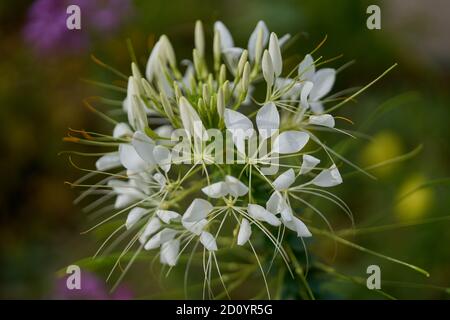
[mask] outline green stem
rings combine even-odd
[[[371,250],[358,245],[354,243],[344,239],[336,235],[323,230],[312,227],[309,227],[313,234],[325,236],[338,242],[345,245],[367,253],[384,259],[407,267],[428,277],[431,275],[428,272],[421,268],[416,266],[394,258],[387,256]]]
[[[315,300],[315,297],[310,286],[309,285],[304,275],[303,270],[294,253],[290,247],[287,247],[287,252],[293,263],[295,272],[299,277],[307,292],[309,300]]]

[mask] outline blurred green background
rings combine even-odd
[[[450,94],[450,43],[447,38],[450,27],[450,2],[444,0],[378,1],[239,1],[235,0],[221,1],[178,0],[120,1],[108,10],[109,1],[93,1],[88,10],[82,10],[82,30],[58,36],[58,29],[65,28],[65,20],[57,20],[60,15],[64,17],[67,4],[52,7],[50,0],[5,2],[0,3],[0,127],[2,182],[0,186],[0,298],[43,298],[53,296],[56,271],[79,259],[92,255],[99,244],[95,236],[79,234],[88,224],[81,208],[72,204],[77,192],[65,185],[63,181],[73,181],[81,175],[59,152],[74,147],[61,142],[69,127],[94,131],[109,130],[102,121],[82,106],[82,99],[89,96],[119,97],[80,80],[89,79],[111,83],[118,79],[91,61],[91,54],[129,75],[130,61],[125,39],[131,39],[139,61],[143,67],[154,39],[163,33],[169,36],[175,48],[178,60],[189,57],[193,44],[193,30],[196,19],[204,21],[208,39],[212,41],[212,26],[215,20],[222,20],[234,35],[236,43],[243,47],[258,20],[264,20],[272,32],[296,35],[297,39],[286,52],[287,57],[299,61],[327,35],[327,40],[315,56],[333,57],[342,54],[342,58],[330,63],[335,69],[354,59],[354,64],[339,73],[334,91],[367,84],[395,62],[399,66],[353,102],[338,110],[337,115],[351,119],[354,125],[339,120],[338,124],[348,129],[359,130],[371,137],[350,142],[347,151],[348,158],[364,167],[407,153],[422,145],[420,152],[410,159],[370,171],[379,178],[375,181],[361,175],[350,175],[338,191],[354,212],[357,226],[400,224],[419,221],[423,224],[355,236],[352,240],[369,248],[425,268],[432,276],[427,279],[405,268],[344,247],[339,247],[337,255],[333,260],[333,244],[321,238],[314,243],[314,253],[342,273],[365,278],[367,265],[378,264],[382,267],[382,279],[410,283],[423,283],[425,287],[395,283],[383,285],[383,289],[397,297],[417,299],[449,299],[449,291],[428,286],[450,287],[450,223],[444,219],[433,222],[436,218],[449,216],[450,200],[446,177],[450,177]],[[379,297],[362,286],[326,276],[319,283],[324,297],[361,299]],[[135,297],[142,297],[161,290],[161,285],[150,280],[145,269],[136,268],[124,280]],[[381,30],[368,30],[366,9],[371,3],[381,6]],[[337,227],[341,224],[337,214],[331,220]],[[111,25],[101,26],[94,22],[108,20]],[[100,9],[104,16],[88,18]],[[428,187],[408,193],[424,183]],[[50,23],[32,24],[40,19]],[[38,7],[38,1],[47,3]]]

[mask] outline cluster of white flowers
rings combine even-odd
[[[159,249],[161,263],[174,266],[180,256],[192,241],[201,243],[208,253],[221,249],[218,237],[225,223],[233,223],[235,232],[229,236],[241,247],[249,243],[257,230],[261,235],[268,236],[282,255],[281,239],[272,235],[274,228],[286,228],[295,232],[298,237],[312,237],[311,232],[298,215],[307,204],[299,193],[322,194],[320,188],[332,187],[343,182],[341,176],[330,155],[331,165],[319,169],[320,160],[311,155],[312,151],[302,151],[309,141],[325,147],[313,133],[315,129],[334,131],[335,117],[324,112],[324,97],[332,90],[336,73],[332,68],[317,69],[317,62],[308,53],[293,71],[283,69],[282,49],[291,36],[285,35],[279,39],[275,33],[269,33],[265,23],[260,20],[249,38],[247,49],[236,47],[230,32],[221,21],[214,24],[213,63],[211,69],[207,64],[204,32],[202,22],[197,22],[195,28],[195,44],[192,60],[184,60],[178,65],[174,50],[167,36],[161,36],[154,46],[147,63],[144,77],[136,64],[132,65],[123,109],[129,121],[116,123],[110,144],[117,147],[116,151],[107,153],[96,161],[97,171],[111,174],[103,181],[109,197],[115,195],[115,217],[123,213],[128,215],[123,221],[126,229],[134,232],[141,248],[148,250]],[[212,128],[232,134],[232,147],[243,160],[238,163],[218,163],[209,153],[207,130]],[[173,140],[173,131],[182,129],[190,140],[183,158],[175,158],[175,153],[186,149],[186,145]],[[245,142],[258,135],[257,151],[270,145],[270,151],[264,155],[246,148]],[[274,177],[265,171],[270,159],[277,159],[276,169],[281,173]],[[255,94],[257,85],[264,80],[265,99],[259,103]],[[248,116],[243,114],[251,103],[258,108]],[[184,72],[179,71],[179,66],[183,66]],[[253,117],[258,130],[254,129]],[[152,123],[157,118],[159,125]]]

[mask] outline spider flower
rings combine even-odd
[[[342,201],[326,189],[343,183],[333,152],[315,135],[315,130],[338,132],[334,117],[324,111],[325,97],[332,90],[336,73],[332,68],[317,69],[312,56],[307,54],[294,70],[285,70],[283,63],[283,46],[291,36],[285,35],[280,38],[274,33],[270,33],[265,23],[260,20],[251,34],[246,49],[237,47],[226,25],[219,21],[214,24],[213,51],[212,66],[207,63],[203,25],[199,20],[195,25],[192,59],[177,60],[174,48],[166,35],[162,35],[154,46],[143,71],[133,62],[126,92],[122,105],[123,118],[110,119],[115,125],[111,135],[90,136],[89,141],[77,140],[92,145],[107,146],[111,149],[96,161],[96,170],[89,175],[101,175],[104,179],[88,187],[81,197],[101,197],[88,206],[90,210],[96,207],[104,214],[102,204],[115,197],[114,213],[109,212],[94,228],[114,219],[120,221],[121,225],[110,238],[122,231],[132,238],[122,253],[147,251],[159,255],[161,263],[172,267],[177,265],[181,256],[202,246],[204,256],[216,260],[216,252],[237,245],[254,249],[253,243],[265,237],[272,241],[276,254],[285,255],[283,234],[290,232],[301,240],[315,236],[303,216],[304,209],[311,209],[327,220],[305,197],[313,195],[327,199],[348,211]],[[265,88],[265,96],[259,96],[253,88]],[[204,264],[205,274],[211,271],[212,262]],[[113,241],[111,247],[121,241]]]

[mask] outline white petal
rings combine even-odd
[[[291,84],[294,80],[290,78],[278,77],[275,82],[275,87],[281,91],[282,88],[286,87]]]
[[[146,78],[151,82],[155,73],[159,59],[161,42],[159,39],[155,44],[154,46],[147,62],[146,69]]]
[[[237,69],[239,62],[239,61],[244,50],[242,48],[230,47],[229,48],[225,48],[223,51],[224,59],[233,73],[235,73]]]
[[[253,125],[249,118],[239,112],[226,108],[224,112],[224,119],[227,129],[232,130],[240,129],[246,131],[250,129],[253,129]]]
[[[161,255],[160,258],[161,263],[166,264],[170,266],[175,266],[178,259],[179,252],[180,248],[180,240],[178,239],[174,239],[169,241],[162,244],[160,252]]]
[[[288,189],[295,181],[296,176],[294,170],[291,168],[279,176],[273,181],[273,185],[275,189],[275,190],[280,191]]]
[[[139,156],[134,147],[130,144],[120,144],[119,147],[119,154],[120,160],[123,166],[127,169],[134,172],[139,172],[145,170],[148,166],[146,162]]]
[[[328,114],[321,114],[323,115],[319,115],[315,116],[313,115],[309,117],[309,124],[323,126],[327,127],[332,128],[335,126],[335,121],[332,115]]]
[[[309,172],[317,166],[320,162],[320,160],[310,155],[303,155],[303,160],[300,171],[300,174],[304,174]]]
[[[268,87],[272,87],[274,83],[274,76],[275,76],[274,72],[274,68],[272,63],[272,59],[269,52],[265,50],[263,55],[262,62],[262,67],[263,75]]]
[[[143,195],[143,193],[148,194],[150,194],[151,188],[150,189],[149,184],[151,181],[151,177],[150,172],[146,171],[138,173],[136,173],[129,177],[129,185],[133,188],[128,188],[134,192],[138,192]],[[142,198],[146,197],[144,195]]]
[[[299,63],[298,74],[300,76],[300,80],[306,80],[310,81],[313,79],[315,72],[315,68],[314,61],[311,55],[307,54],[300,64]]]
[[[118,194],[124,194],[133,196],[136,198],[138,198],[142,196],[142,192],[132,185],[132,179],[125,181],[113,179],[108,181],[108,186],[112,187],[114,192]]]
[[[167,210],[158,210],[157,209],[156,214],[163,222],[167,224],[174,220],[178,220],[180,217],[181,219],[181,215],[176,212]]]
[[[203,139],[204,136],[206,136],[206,131],[200,118],[198,114],[186,98],[182,97],[181,96],[179,105],[180,115],[182,122],[183,126],[188,133],[193,136]]]
[[[121,194],[119,195],[118,195],[115,201],[115,203],[114,205],[115,209],[122,209],[127,207],[131,204],[137,200],[137,198],[131,195],[125,194]]]
[[[162,35],[160,38],[161,46],[161,53],[159,58],[163,60],[164,64],[165,63],[169,62],[169,64],[174,65],[176,64],[176,59],[174,50],[171,43],[169,39],[166,35]]]
[[[342,183],[342,178],[339,172],[339,171],[335,165],[333,165],[328,169],[326,169],[319,173],[311,182],[315,185],[322,187],[331,187]]]
[[[289,222],[292,218],[292,211],[290,207],[286,201],[282,196],[280,192],[274,191],[268,201],[266,203],[266,209],[274,214],[281,213],[281,218]]]
[[[277,78],[275,82],[275,85],[278,90],[282,93],[282,99],[289,100],[297,100],[300,94],[302,89],[302,85],[301,83],[289,78]]]
[[[318,114],[320,114],[324,112],[324,108],[322,103],[320,102],[315,102],[309,101],[309,105],[313,113]]]
[[[137,83],[133,77],[134,76],[130,76],[128,77],[127,86],[127,92],[125,100],[123,102],[123,109],[126,113],[127,112],[130,110],[133,96],[138,94],[138,90],[136,87]]]
[[[256,131],[254,129],[250,129],[249,131],[253,134],[249,135],[247,131],[243,133],[239,130],[236,131],[238,132],[233,132],[233,136],[232,136],[234,144],[236,148],[240,154],[245,155],[249,154],[252,158],[257,156],[258,144],[258,140]]]
[[[308,97],[313,87],[313,83],[310,81],[306,81],[303,85],[301,89],[300,99],[301,105],[301,106],[307,110],[308,109],[309,109]]]
[[[108,183],[109,186],[113,187],[113,191],[118,195],[114,205],[116,209],[122,209],[137,201],[145,198],[146,196],[138,189],[134,186],[127,182],[111,180]],[[118,183],[124,183],[120,185]]]
[[[217,250],[217,246],[216,241],[214,237],[211,233],[204,231],[203,231],[200,236],[200,241],[203,245],[208,251],[215,251]]]
[[[226,196],[229,192],[228,185],[224,182],[217,182],[203,188],[202,187],[202,192],[206,194],[208,197],[215,198],[220,198]]]
[[[279,40],[279,46],[282,48],[288,41],[291,37],[291,35],[290,34],[286,34],[282,36]]]
[[[132,76],[137,79],[141,79],[142,77],[141,73],[138,66],[137,67],[136,63],[132,62],[131,65],[132,72]]]
[[[168,98],[173,98],[174,94],[174,92],[172,88],[172,83],[170,83],[166,76],[166,68],[161,64],[159,64],[158,67],[159,70],[157,74],[158,76],[156,80],[156,85],[158,90],[164,92]]]
[[[128,181],[119,180],[115,179],[112,179],[107,182],[108,186],[112,187],[114,192],[118,194],[125,193],[127,193],[127,189],[126,189],[129,185]]]
[[[122,108],[125,113],[128,113],[128,110],[132,107],[130,106],[131,102],[131,99],[129,95],[127,93],[127,95],[123,101],[122,104]]]
[[[281,208],[280,213],[281,211],[281,217],[283,221],[291,221],[293,218],[292,210],[288,203],[287,203],[285,199],[283,199],[281,204]]]
[[[127,123],[118,123],[114,128],[113,133],[113,137],[115,138],[119,138],[125,136],[132,136],[133,133]]]
[[[311,237],[312,235],[306,226],[301,220],[294,216],[293,215],[292,220],[288,221],[283,221],[283,224],[289,229],[296,232],[298,237]]]
[[[165,138],[171,138],[172,133],[174,130],[172,126],[170,125],[162,125],[155,129],[154,132],[159,136]]]
[[[275,214],[279,213],[281,210],[281,205],[284,200],[282,198],[281,194],[278,192],[273,192],[269,199],[266,203],[266,209],[271,212]]]
[[[247,219],[243,218],[241,222],[237,239],[237,244],[241,246],[245,244],[249,239],[252,233],[251,227],[249,222]]]
[[[153,155],[154,159],[162,169],[166,172],[170,171],[171,165],[171,153],[169,149],[163,146],[159,145],[153,149]]]
[[[131,209],[127,217],[127,219],[125,225],[127,230],[128,230],[137,222],[144,216],[144,214],[148,212],[148,210],[143,208],[138,207],[134,207],[136,208]]]
[[[288,153],[294,153],[299,151],[305,146],[309,139],[309,135],[307,133],[298,131],[285,131],[275,138],[272,148],[275,152],[283,154]]]
[[[204,219],[194,222],[187,222],[183,220],[182,219],[182,224],[184,228],[185,228],[189,231],[197,235],[200,235],[205,226],[209,223],[208,222],[206,219]]]
[[[256,204],[249,204],[247,210],[249,215],[253,218],[257,220],[264,221],[274,226],[279,226],[281,223],[279,219],[273,214],[265,209],[261,206]]]
[[[186,222],[196,222],[201,220],[207,217],[207,216],[213,208],[213,206],[207,201],[203,199],[198,198],[193,200],[191,204],[183,215],[182,220]]]
[[[276,77],[280,76],[280,75],[282,71],[282,59],[280,47],[279,43],[278,38],[275,33],[271,33],[269,43],[269,52],[272,59],[272,63],[273,67]]]
[[[165,228],[159,232],[159,236],[161,243],[164,243],[171,240],[177,235],[178,231],[172,229],[166,228]]]
[[[148,240],[144,247],[145,250],[150,250],[158,247],[162,244],[167,242],[171,240],[175,237],[178,232],[178,231],[172,229],[166,228],[165,228],[152,237],[150,240]]]
[[[117,167],[121,165],[120,157],[118,152],[113,152],[115,153],[111,153],[104,155],[97,160],[95,164],[98,171],[104,171],[112,169]]]
[[[214,30],[218,31],[218,32],[220,36],[221,49],[222,51],[228,48],[230,48],[234,46],[234,42],[231,34],[225,25],[220,21],[216,21],[214,25]]]
[[[229,194],[230,194],[234,197],[240,197],[246,195],[248,192],[248,187],[243,183],[239,180],[233,176],[227,175],[225,178],[225,182],[227,183]]]
[[[255,59],[257,41],[259,30],[262,30],[262,47],[265,47],[267,43],[269,37],[269,33],[268,29],[266,25],[263,21],[259,21],[256,26],[249,39],[248,45],[248,49],[250,61]]]
[[[139,131],[138,131],[134,133],[132,141],[134,148],[139,156],[146,162],[150,164],[154,164],[156,163],[155,159],[153,155],[153,152],[155,145],[154,141],[144,133]]]
[[[142,233],[139,238],[140,243],[143,244],[146,242],[147,242],[148,237],[150,236],[160,229],[161,225],[161,223],[159,219],[155,217],[151,218],[145,227]]]
[[[262,139],[266,139],[272,135],[276,129],[278,130],[280,122],[280,118],[278,110],[273,102],[268,102],[264,106],[260,108],[256,116],[256,121],[258,130],[260,135]]]
[[[335,80],[336,72],[334,69],[329,68],[325,68],[317,71],[314,76],[312,80],[314,84],[314,86],[310,94],[311,100],[316,101],[320,99],[330,92],[333,86]]]
[[[162,187],[160,188],[164,187],[167,181],[165,177],[160,173],[158,172],[159,173],[156,173],[151,177]]]
[[[146,108],[140,96],[136,94],[129,97],[130,101],[129,107],[127,111],[128,117],[128,121],[133,129],[143,131],[148,125],[148,121],[146,112]]]
[[[286,90],[283,88],[286,88],[292,84],[294,80],[289,78],[279,77],[275,80],[275,88],[279,90],[281,92],[283,92],[283,97],[289,96],[284,92]]]

